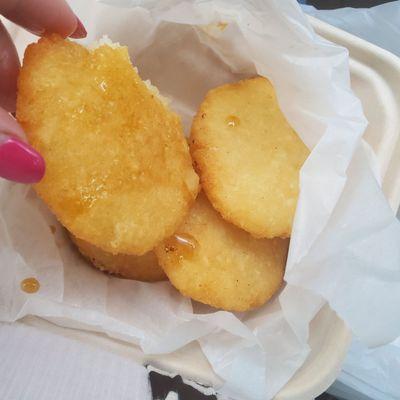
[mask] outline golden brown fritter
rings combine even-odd
[[[290,237],[293,219],[296,207],[299,189],[299,170],[310,152],[288,123],[279,108],[273,87],[267,79],[260,77],[218,87],[210,91],[203,102],[193,122],[190,141],[191,153],[204,190],[213,205],[226,220],[249,232],[256,238]]]
[[[77,238],[70,234],[71,239],[75,244],[82,255],[96,267],[101,270],[120,276],[124,278],[148,282],[154,282],[168,279],[159,264],[154,252],[152,251],[140,256],[120,254],[114,255],[99,248],[89,243]]]
[[[256,239],[246,232],[225,221],[213,208],[204,195],[200,194],[184,223],[174,236],[164,242],[155,249],[159,262],[173,285],[184,295],[203,303],[226,310],[235,311],[245,311],[262,305],[274,295],[282,284],[289,240],[285,239]]]
[[[27,47],[19,79],[17,109],[17,117],[27,134],[29,141],[43,156],[46,162],[46,173],[44,178],[35,188],[40,197],[44,200],[64,226],[77,237],[114,254],[119,253],[141,255],[149,251],[157,244],[174,233],[183,220],[196,196],[198,189],[198,178],[193,169],[187,144],[183,134],[180,120],[139,77],[137,70],[132,67],[126,47],[112,47],[104,44],[93,51],[56,35],[50,35]]]

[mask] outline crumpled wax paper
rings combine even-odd
[[[389,344],[371,350],[354,338],[343,364],[342,369],[336,381],[329,389],[329,393],[340,398],[356,400],[365,400],[365,396],[375,400],[392,400],[399,397],[400,389],[400,382],[398,378],[400,374],[400,337]],[[400,57],[400,43],[396,38],[400,37],[400,25],[396,22],[400,21],[400,1],[393,1],[370,8],[344,8],[332,10],[317,10],[312,6],[302,5],[302,9],[308,14],[316,17],[392,52]],[[400,219],[400,209],[396,217]]]
[[[91,268],[77,255],[64,232],[30,188],[1,181],[0,194],[0,320],[13,321],[27,314],[34,314],[65,325],[104,332],[113,337],[136,343],[147,353],[169,353],[197,339],[214,370],[224,382],[220,391],[234,399],[262,400],[272,398],[301,366],[309,353],[309,323],[326,303],[341,317],[356,336],[367,345],[374,346],[391,341],[400,334],[400,226],[382,193],[371,166],[371,157],[362,138],[366,123],[360,102],[351,91],[347,51],[317,36],[295,1],[227,0],[158,1],[109,0],[101,2],[75,0],[70,3],[83,20],[89,32],[88,43],[106,34],[113,40],[128,46],[132,58],[144,79],[150,79],[171,102],[172,107],[181,115],[187,131],[192,117],[207,91],[215,86],[257,74],[267,76],[274,83],[281,107],[289,121],[312,151],[301,171],[301,189],[293,229],[285,278],[286,286],[272,302],[255,311],[238,314],[192,306],[191,302],[181,296],[166,282],[150,284],[108,277]],[[27,295],[20,290],[20,281],[27,276],[37,276],[42,286],[36,295]],[[28,37],[18,29],[12,33],[21,51]],[[49,226],[56,226],[54,235]]]

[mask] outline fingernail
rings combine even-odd
[[[9,136],[4,139],[4,141],[0,142],[0,177],[17,182],[30,184],[38,182],[43,178],[45,171],[45,163],[43,158],[29,145],[18,138]],[[5,136],[0,134],[0,138]]]
[[[77,18],[77,26],[75,30],[70,36],[72,38],[84,38],[87,36],[87,32],[85,28],[79,18]]]
[[[25,28],[27,31],[37,36],[43,36],[45,33],[45,29],[37,27],[32,27],[28,28]]]

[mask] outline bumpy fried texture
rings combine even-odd
[[[279,108],[273,87],[267,79],[258,77],[231,84],[224,85],[210,91],[201,105],[192,125],[190,145],[192,156],[204,190],[213,205],[225,219],[247,231],[257,238],[290,237],[293,219],[297,202],[299,187],[299,170],[310,152],[288,123]]]
[[[198,178],[193,169],[187,144],[182,132],[181,122],[145,84],[131,64],[126,46],[115,48],[103,45],[91,51],[77,44],[53,35],[42,39],[27,48],[19,79],[17,109],[17,117],[27,134],[29,141],[43,156],[46,162],[46,173],[44,178],[35,188],[40,197],[45,201],[65,227],[77,237],[114,254],[120,253],[141,255],[149,251],[157,244],[174,233],[176,229],[182,222],[197,194],[198,188]]]
[[[288,246],[288,239],[256,239],[246,232],[225,221],[213,208],[204,195],[200,194],[184,223],[173,237],[169,239],[155,249],[159,262],[173,285],[184,295],[203,303],[229,311],[245,311],[260,306],[272,297],[281,286],[283,278]]]
[[[151,251],[141,256],[129,255],[122,254],[114,255],[99,248],[89,243],[70,235],[71,239],[75,244],[82,255],[96,267],[101,270],[110,273],[120,276],[124,278],[148,282],[154,282],[168,279],[159,265],[155,253]]]

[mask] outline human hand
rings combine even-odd
[[[17,80],[20,64],[16,50],[9,35],[0,20],[0,177],[22,183],[36,183],[43,177],[45,170],[45,163],[43,159],[33,148],[23,141],[24,133],[21,127],[10,113],[15,113],[16,101]],[[81,38],[86,37],[86,30],[70,8],[65,0],[0,0],[0,14],[9,20],[21,26],[30,32],[40,36],[46,33],[57,33],[64,37]]]

